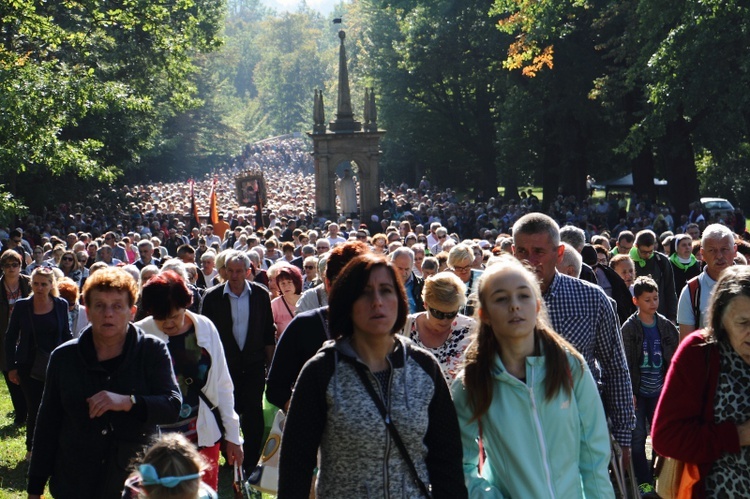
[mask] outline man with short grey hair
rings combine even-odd
[[[512,229],[514,255],[520,260],[529,262],[536,273],[553,328],[573,345],[584,357],[595,379],[603,384],[602,397],[605,411],[612,420],[612,434],[622,447],[625,462],[629,462],[629,452],[635,420],[632,388],[622,342],[619,322],[607,296],[599,286],[558,273],[556,266],[564,256],[564,247],[560,242],[559,227],[553,219],[541,213],[530,213],[517,220]]]
[[[390,255],[390,259],[401,278],[406,294],[407,299],[409,306],[409,313],[411,314],[424,311],[424,305],[422,297],[422,292],[424,285],[424,280],[416,275],[413,270],[414,268],[414,252],[408,247],[403,246],[395,249]]]
[[[141,271],[146,265],[155,265],[160,268],[161,262],[157,259],[153,258],[154,246],[152,242],[148,239],[143,239],[139,241],[137,246],[140,257],[134,264]]]
[[[246,279],[251,259],[243,252],[229,250],[225,262],[227,283],[210,288],[204,296],[201,313],[210,319],[216,327],[223,345],[229,370],[234,386],[235,410],[240,416],[240,422],[245,440],[243,446],[246,468],[255,465],[260,455],[264,425],[262,403],[266,372],[273,358],[276,331],[268,292],[260,285]]]
[[[734,265],[734,260],[737,250],[737,246],[733,232],[727,227],[721,224],[711,224],[705,228],[702,236],[700,253],[705,264],[704,270],[696,277],[690,279],[681,291],[677,308],[677,322],[679,326],[681,341],[696,329],[703,328],[708,324],[707,310],[711,293],[722,271],[728,267]],[[690,291],[691,281],[695,290],[692,294]],[[696,289],[694,283],[698,284]]]
[[[564,243],[568,244],[580,254],[585,246],[586,240],[586,233],[581,229],[572,225],[567,225],[560,228],[560,240]],[[599,284],[594,270],[581,259],[580,269],[576,277],[594,284]]]
[[[583,265],[582,257],[578,251],[572,246],[569,243],[563,242],[564,247],[565,247],[563,256],[559,263],[556,265],[557,271],[571,277],[578,278],[580,274],[582,263]]]

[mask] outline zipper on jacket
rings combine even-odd
[[[390,423],[391,417],[391,406],[390,401],[392,389],[392,383],[394,371],[393,367],[389,358],[386,358],[389,366],[388,389],[388,397],[385,397],[380,383],[370,368],[366,366],[368,370],[375,382],[375,384],[386,409],[386,419],[388,423]],[[385,446],[384,459],[382,464],[383,468],[384,492],[384,498],[388,499],[390,497],[389,490],[389,480],[388,465],[391,443],[390,431],[387,426],[385,429]]]
[[[534,375],[535,371],[533,367],[530,369],[531,373],[531,381],[528,387],[530,396],[534,420],[537,432],[537,436],[542,450],[546,482],[551,497],[555,497],[552,486],[551,479],[551,474],[548,459],[548,454],[545,443],[540,419],[535,399],[534,388]]]

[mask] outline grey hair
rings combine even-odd
[[[237,251],[231,250],[231,252],[226,256],[225,261],[225,266],[227,266],[231,263],[236,262],[242,262],[246,271],[251,268],[251,262],[249,256],[244,252]]]
[[[722,224],[709,224],[704,230],[702,234],[701,241],[701,246],[704,246],[708,240],[719,240],[730,239],[734,245],[735,241],[734,233],[726,226]]]
[[[537,212],[533,212],[525,215],[518,219],[513,226],[512,231],[514,244],[517,242],[515,238],[517,234],[525,234],[530,235],[542,233],[547,233],[553,246],[560,246],[560,230],[556,221],[547,215]]]
[[[450,250],[448,258],[448,266],[454,267],[457,263],[465,261],[473,262],[474,258],[474,254],[470,247],[462,243],[463,244],[458,244],[452,247]]]
[[[415,255],[413,251],[409,248],[405,246],[398,247],[389,254],[390,261],[394,261],[396,257],[404,256],[404,255],[408,256],[410,260],[412,266],[414,263]]]
[[[563,242],[564,252],[562,259],[557,266],[558,270],[564,273],[564,271],[567,267],[572,266],[575,272],[575,277],[579,277],[582,269],[582,256],[572,245],[566,242]]]
[[[186,283],[190,282],[188,278],[187,270],[184,263],[180,259],[174,258],[169,260],[162,265],[161,272],[164,272],[168,270],[171,270],[181,276]]]
[[[572,225],[567,225],[560,228],[559,232],[561,241],[570,245],[579,253],[585,244],[585,232],[581,229]]]

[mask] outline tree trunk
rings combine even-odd
[[[688,123],[681,117],[666,126],[666,133],[661,144],[661,154],[664,159],[668,184],[669,199],[679,215],[689,213],[689,204],[699,199],[699,185],[692,142]]]
[[[633,185],[633,191],[641,196],[648,196],[649,199],[655,199],[656,190],[653,181],[655,174],[655,167],[653,159],[653,154],[651,144],[646,144],[637,157],[633,159],[632,165]]]

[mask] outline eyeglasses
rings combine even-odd
[[[470,270],[471,269],[471,265],[466,265],[468,266],[454,266],[453,269],[456,272],[466,272]]]
[[[7,263],[3,265],[3,268],[16,268],[20,267],[20,264],[16,262],[11,262],[13,263]]]
[[[444,312],[437,310],[433,308],[429,308],[430,314],[435,318],[439,320],[447,319],[451,319],[455,318],[458,314],[458,310],[454,312]]]
[[[312,266],[304,266],[304,269],[308,270],[312,270],[316,267]]]

